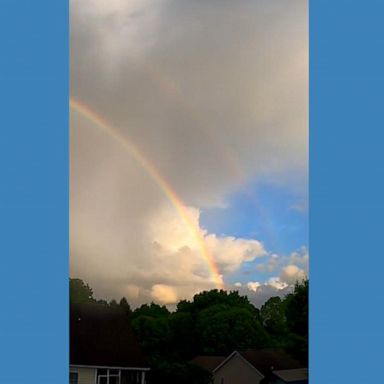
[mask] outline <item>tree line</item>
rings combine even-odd
[[[275,347],[283,349],[305,365],[308,363],[308,296],[309,280],[297,282],[292,293],[288,294],[284,298],[272,297],[263,304],[260,309],[255,307],[246,296],[242,296],[236,291],[213,290],[205,291],[195,295],[192,300],[182,300],[177,303],[176,310],[171,313],[166,307],[154,303],[144,304],[134,310],[130,308],[128,301],[124,297],[118,301],[95,300],[91,286],[79,279],[70,279],[70,303],[92,302],[108,306],[121,306],[128,312],[132,328],[144,352],[149,359],[151,367],[150,383],[186,383],[201,384],[209,382],[208,373],[189,363],[196,355],[228,355],[236,349]]]

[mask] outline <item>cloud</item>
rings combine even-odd
[[[164,192],[164,183],[185,203],[191,221],[200,234],[223,276],[238,270],[240,266],[267,255],[261,239],[251,239],[212,233],[201,227],[199,220],[201,211],[212,206],[223,206],[228,193],[251,180],[264,177],[292,182],[287,176],[293,170],[306,180],[307,164],[307,82],[308,76],[307,1],[277,1],[202,2],[159,0],[70,1],[70,81],[71,95],[86,104],[114,126],[122,136],[130,139],[147,163],[157,168],[164,181],[163,185],[120,143],[75,111],[71,111],[70,220],[70,241],[71,275],[86,279],[99,297],[116,298],[126,295],[133,304],[153,299],[192,297],[197,291],[215,287],[210,271],[194,236]]]
[[[273,272],[278,268],[282,258],[275,254],[273,254],[269,256],[266,262],[262,263],[256,265],[256,270],[265,273],[269,273]]]
[[[71,261],[71,269],[73,273],[84,277],[96,288],[95,293],[100,295],[111,294],[121,296],[126,295],[134,304],[144,300],[154,299],[163,303],[183,298],[190,298],[196,293],[202,290],[216,288],[216,277],[201,248],[201,241],[205,243],[220,274],[238,270],[243,263],[252,261],[258,257],[264,256],[266,252],[261,243],[255,240],[213,235],[201,228],[199,223],[200,213],[196,208],[187,207],[186,212],[189,217],[188,226],[174,207],[168,206],[155,211],[147,219],[145,223],[133,239],[127,232],[127,238],[123,242],[119,233],[113,235],[105,226],[104,237],[93,237],[94,227],[82,227],[83,237],[79,237],[80,228],[76,230],[71,240],[72,253],[83,251],[79,257],[73,257]],[[108,285],[115,286],[114,290],[105,290]],[[195,237],[196,229],[200,234],[200,238]],[[81,275],[76,271],[83,270]]]
[[[293,287],[287,285],[283,286],[278,284],[276,285],[276,281],[271,280],[271,281],[263,283],[259,282],[249,282],[244,286],[237,288],[239,294],[248,296],[250,302],[254,304],[259,309],[269,298],[274,296],[283,297],[292,291]]]
[[[250,281],[244,286],[238,283],[234,285],[242,295],[247,295],[252,303],[257,307],[261,307],[267,299],[273,296],[283,297],[293,291],[295,283],[304,279],[308,276],[304,270],[295,265],[291,264],[283,267],[280,271],[280,275],[271,277],[266,282]],[[290,257],[286,257],[286,260],[294,259],[302,261],[304,259],[309,255],[305,252],[301,257],[298,253],[293,253]],[[271,258],[275,260],[277,256],[272,254]],[[304,247],[301,251],[306,251]]]
[[[140,287],[131,284],[127,284],[124,288],[124,292],[125,291],[127,296],[131,298],[136,299],[139,297],[140,289]]]
[[[268,279],[267,284],[268,285],[278,290],[282,290],[288,287],[290,285],[285,282],[280,279],[282,278],[276,277],[270,277],[272,278]]]
[[[309,255],[308,250],[306,247],[302,247],[301,249],[295,252],[291,253],[291,254],[288,259],[290,264],[296,264],[304,269],[304,270],[308,275],[309,263]]]
[[[280,279],[281,281],[291,285],[298,281],[300,281],[304,280],[307,276],[304,270],[301,269],[295,265],[289,265],[285,267],[284,267],[280,275]]]
[[[222,237],[212,234],[206,234],[205,240],[213,255],[220,269],[224,273],[228,273],[236,271],[242,263],[252,261],[260,257],[268,255],[261,242],[253,239],[236,238],[232,236],[222,236]]]
[[[255,269],[260,272],[267,274],[273,273],[289,266],[292,266],[287,269],[286,276],[293,272],[294,267],[296,266],[302,270],[299,274],[308,276],[309,260],[309,256],[308,249],[304,246],[298,250],[293,252],[287,256],[283,255],[272,254],[268,255],[268,256],[264,262],[256,264]]]
[[[257,292],[257,289],[262,285],[258,282],[248,282],[246,286],[247,286],[247,287],[250,291]]]
[[[178,301],[178,297],[174,289],[170,286],[159,284],[157,284],[152,287],[151,294],[152,298],[162,304],[174,304]]]

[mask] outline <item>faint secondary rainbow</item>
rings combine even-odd
[[[101,116],[86,105],[73,98],[70,98],[70,108],[80,114],[101,129],[120,144],[142,167],[149,174],[172,204],[175,208],[183,221],[188,228],[198,244],[202,255],[210,271],[213,281],[218,289],[224,289],[224,283],[211,253],[207,247],[203,236],[199,230],[192,221],[185,205],[170,185],[160,173],[158,169],[154,166],[137,146],[125,136],[120,133],[116,128]]]

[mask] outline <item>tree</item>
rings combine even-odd
[[[289,294],[285,299],[285,311],[287,322],[287,326],[289,332],[286,345],[287,351],[305,364],[308,364],[308,301],[309,281],[305,279],[304,281],[296,283],[293,293]]]
[[[120,300],[119,304],[121,308],[122,307],[127,313],[132,313],[131,308],[126,298],[124,297]]]
[[[151,304],[144,304],[134,310],[131,316],[131,321],[132,327],[143,349],[147,354],[150,359],[151,363],[156,365],[158,359],[163,360],[168,358],[170,351],[169,344],[170,346],[171,334],[169,324],[169,311],[165,306],[161,306],[152,302]]]
[[[196,356],[198,352],[198,339],[195,330],[195,324],[193,316],[190,312],[175,312],[170,314],[169,319],[169,323],[171,334],[170,347],[176,356],[182,359],[186,359],[188,360]]]
[[[169,316],[169,312],[167,308],[165,306],[161,306],[152,302],[151,304],[144,304],[139,307],[135,309],[132,315],[133,319],[143,315],[156,318],[159,317],[165,317]]]
[[[275,346],[283,348],[294,357],[307,364],[308,358],[308,294],[309,284],[308,280],[296,284],[294,290],[284,298],[273,297],[266,301],[260,310],[250,303],[247,296],[242,296],[236,291],[213,290],[205,291],[195,295],[192,301],[183,300],[178,303],[175,312],[170,313],[167,307],[153,303],[141,305],[132,312],[129,304],[125,296],[119,301],[94,300],[92,288],[81,279],[70,279],[70,303],[96,303],[107,306],[123,308],[127,314],[137,338],[150,362],[151,368],[149,379],[151,384],[164,383],[208,384],[211,379],[209,373],[186,362],[200,354],[227,355],[237,349],[270,347]]]
[[[91,287],[86,283],[82,280],[77,278],[70,278],[70,303],[72,304],[87,303],[95,302],[95,299],[93,297],[93,291]]]
[[[200,347],[203,353],[212,354],[229,354],[234,350],[240,348],[261,348],[269,345],[269,336],[256,317],[254,311],[248,309],[243,307],[232,307],[220,304],[209,307],[199,313],[196,330],[200,341]]]
[[[98,299],[100,300],[96,300],[96,303],[104,306],[109,306],[109,305],[108,301],[103,299]]]
[[[286,336],[288,330],[287,327],[285,311],[285,306],[283,300],[279,297],[272,297],[266,301],[260,310],[260,317],[262,324],[268,333],[276,340],[281,342],[281,339]]]
[[[182,312],[186,312],[191,313],[193,312],[193,303],[187,300],[181,300],[177,305],[177,311],[178,313]]]
[[[118,304],[116,300],[114,299],[113,299],[109,302],[109,306],[113,307],[118,306]]]
[[[143,349],[148,355],[152,363],[156,363],[157,359],[166,359],[169,352],[169,343],[171,336],[167,317],[153,317],[145,315],[141,315],[134,318],[131,323],[134,331]]]
[[[248,309],[254,312],[256,311],[255,307],[251,304],[246,296],[240,296],[238,291],[234,291],[226,292],[228,291],[214,289],[210,291],[204,291],[200,293],[195,295],[193,299],[193,304],[194,310],[199,311],[217,304],[222,304],[227,305],[231,307],[243,307]]]
[[[297,282],[294,289],[293,293],[288,295],[285,300],[286,310],[287,324],[290,330],[295,333],[302,336],[308,336],[308,299],[309,281],[305,280],[302,282]]]

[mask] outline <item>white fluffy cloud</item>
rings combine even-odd
[[[288,287],[290,285],[286,283],[287,282],[281,280],[281,278],[277,277],[273,277],[269,279],[268,278],[267,285],[268,285],[278,290],[282,290]]]
[[[309,256],[307,247],[303,247],[297,251],[293,252],[287,256],[274,254],[268,255],[267,259],[260,263],[255,266],[256,270],[260,272],[269,274],[290,266],[294,266],[287,269],[283,276],[289,276],[289,274],[294,275],[295,267],[299,268],[299,272],[296,271],[296,275],[298,275],[300,280],[303,275],[308,276],[309,260]]]
[[[278,268],[280,263],[281,263],[281,257],[275,254],[273,254],[269,256],[267,261],[256,265],[256,270],[261,271],[259,272],[269,273],[273,272]]]
[[[248,296],[249,300],[257,307],[260,308],[264,303],[269,298],[273,296],[283,297],[292,291],[292,287],[285,284],[279,283],[279,277],[263,283],[259,282],[249,282],[241,287],[236,287],[240,294]]]
[[[252,303],[259,307],[271,296],[276,296],[283,297],[287,294],[292,291],[296,282],[300,282],[308,277],[307,271],[308,253],[305,247],[298,252],[294,252],[289,257],[282,257],[278,264],[273,264],[275,271],[280,270],[279,276],[274,276],[269,278],[264,282],[254,281],[250,281],[244,285],[237,283],[233,286],[242,294],[247,295]],[[305,270],[293,264],[284,265],[280,262],[290,262],[294,261],[305,268]],[[270,260],[264,264],[268,267],[262,271],[265,272],[271,272],[268,268],[271,264]],[[270,259],[275,261],[280,258],[276,255],[271,255]]]
[[[179,299],[173,287],[167,285],[159,284],[155,284],[152,288],[151,293],[151,297],[161,304],[175,304],[178,300]]]
[[[304,270],[301,269],[295,265],[289,265],[285,267],[284,267],[280,275],[280,280],[290,285],[295,284],[296,281],[301,281],[306,278],[306,274]]]
[[[308,250],[306,247],[302,247],[299,251],[294,252],[290,255],[288,259],[290,264],[294,264],[299,266],[303,268],[306,273],[308,274],[309,264],[309,255]]]
[[[205,235],[205,240],[214,257],[215,261],[219,266],[223,273],[233,272],[237,270],[242,263],[252,261],[257,258],[265,256],[267,253],[261,242],[251,239],[236,238],[231,236],[222,236],[222,237],[212,234]]]
[[[189,218],[188,225],[173,206],[168,206],[155,211],[152,217],[148,217],[147,222],[133,242],[129,236],[129,241],[119,241],[111,234],[105,238],[92,238],[93,227],[87,233],[87,228],[83,228],[84,237],[89,236],[83,257],[75,258],[71,261],[71,269],[79,269],[84,268],[85,276],[96,288],[100,286],[100,280],[107,269],[104,279],[115,282],[117,288],[125,280],[132,283],[119,288],[118,295],[125,295],[134,302],[150,298],[160,302],[170,304],[182,298],[190,298],[196,293],[202,290],[216,288],[216,278],[202,250],[201,241],[209,249],[212,260],[217,266],[220,274],[224,274],[228,271],[236,271],[244,263],[266,255],[266,251],[261,243],[255,240],[213,235],[200,227],[199,218],[200,212],[192,207],[185,208]],[[70,243],[77,251],[81,246],[77,232]],[[132,243],[136,246],[138,255],[127,255],[127,249],[132,249]],[[87,259],[88,266],[78,264],[80,260],[84,260],[88,254],[91,258]],[[199,239],[195,235],[196,231],[200,234]],[[104,242],[109,240],[112,247]]]
[[[261,283],[257,282],[248,282],[246,286],[247,286],[247,287],[250,291],[257,292],[257,290],[261,285]]]

